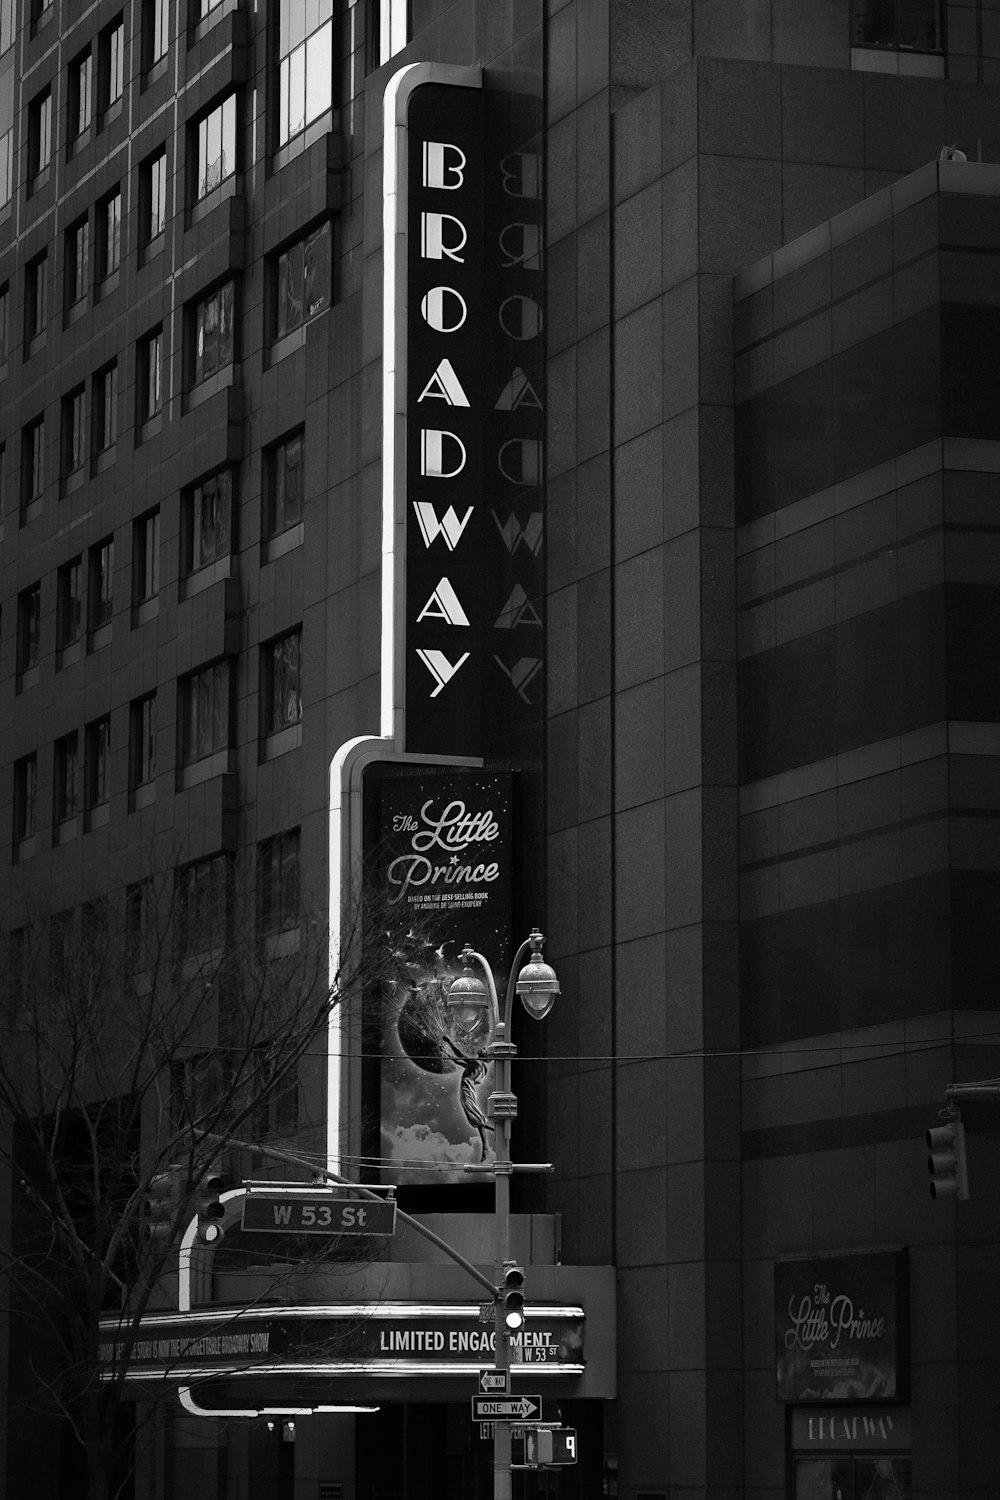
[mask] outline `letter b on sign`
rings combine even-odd
[[[464,169],[466,165],[466,157],[464,152],[454,144],[434,141],[425,141],[423,148],[423,183],[425,187],[452,191],[461,188],[464,182]]]

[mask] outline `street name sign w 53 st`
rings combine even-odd
[[[326,1194],[311,1196],[270,1195],[265,1192],[248,1192],[244,1200],[242,1224],[245,1230],[275,1233],[302,1234],[391,1236],[395,1231],[396,1201],[383,1201],[336,1198]]]

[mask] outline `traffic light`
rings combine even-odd
[[[163,1171],[155,1174],[150,1179],[143,1205],[143,1237],[147,1242],[162,1246],[167,1244],[175,1237],[180,1196],[180,1168],[170,1167]]]
[[[957,1115],[943,1125],[929,1129],[926,1133],[926,1141],[928,1149],[928,1169],[931,1175],[930,1194],[933,1199],[957,1198],[964,1201],[969,1198],[965,1148],[964,1127]]]
[[[577,1462],[577,1432],[568,1428],[526,1427],[524,1455],[526,1465],[533,1466],[573,1464]]]
[[[225,1206],[220,1200],[220,1194],[226,1189],[226,1179],[216,1171],[209,1171],[201,1180],[198,1187],[196,1206],[198,1223],[197,1238],[202,1244],[217,1244],[222,1238],[225,1232],[221,1221],[225,1216],[226,1211]]]
[[[512,1331],[520,1330],[524,1322],[524,1297],[523,1293],[524,1273],[522,1268],[509,1263],[505,1268],[502,1287],[503,1315],[506,1327]]]

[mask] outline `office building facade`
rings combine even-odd
[[[339,921],[360,856],[383,857],[381,815],[404,809],[407,777],[431,799],[462,775],[510,811],[510,948],[538,920],[563,996],[539,1029],[517,1024],[515,1155],[555,1167],[513,1183],[528,1297],[583,1310],[588,1368],[551,1374],[561,1419],[580,1432],[578,1465],[514,1477],[526,1495],[901,1497],[990,1494],[996,1465],[995,1118],[989,1097],[965,1103],[969,1200],[931,1201],[923,1143],[952,1086],[997,1073],[991,952],[997,869],[996,504],[1000,451],[992,342],[1000,289],[1000,9],[933,0],[417,1],[395,4],[5,4],[0,7],[0,387],[2,780],[7,943],[38,917],[118,907],[150,876],[206,901],[232,865],[269,937],[293,930],[306,903]],[[376,1497],[489,1493],[489,1448],[468,1416],[473,1374],[427,1368],[334,1375],[333,1395],[380,1411],[280,1417],[307,1397],[276,1370],[253,1419],[168,1412],[135,1493]],[[388,1157],[401,1076],[356,1065],[350,1031],[342,1052],[302,1069],[294,1140],[318,1157],[335,1108],[343,1158]],[[338,1299],[424,1307],[408,1330],[450,1337],[427,1310],[478,1296],[407,1236]],[[490,1189],[431,1177],[426,1157],[414,1176],[383,1160],[406,1211],[431,1216],[476,1264],[489,1264]],[[59,1494],[59,1472],[10,1430],[8,1491]],[[452,296],[480,320],[471,346],[434,342],[462,326]],[[209,1301],[235,1302],[249,1287],[219,1268]],[[417,228],[387,213],[405,181]],[[419,85],[440,91],[427,116],[408,115]],[[615,1267],[613,1308],[595,1268]]]

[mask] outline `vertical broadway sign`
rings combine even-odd
[[[408,105],[407,220],[406,519],[405,650],[406,750],[424,752],[480,754],[485,620],[483,606],[483,532],[488,520],[482,504],[484,447],[483,377],[483,96],[480,90],[429,83],[415,90]]]

